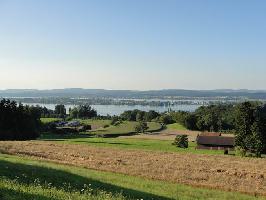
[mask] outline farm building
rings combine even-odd
[[[233,137],[215,136],[213,136],[207,135],[209,136],[203,135],[199,135],[197,138],[197,149],[204,149],[221,150],[233,150],[234,148],[235,142],[235,138]]]
[[[221,133],[215,132],[203,132],[199,135],[202,136],[221,136]]]

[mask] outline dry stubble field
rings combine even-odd
[[[125,174],[159,180],[163,180],[175,183],[179,183],[196,186],[211,188],[216,188],[229,191],[237,191],[245,193],[254,194],[266,195],[266,159],[244,158],[219,155],[202,155],[187,153],[173,153],[155,152],[139,150],[123,150],[108,148],[104,148],[81,145],[61,144],[50,142],[40,142],[30,141],[28,142],[0,142],[0,152],[10,154],[25,156],[29,156],[43,160],[47,160],[55,162],[67,164],[105,171],[115,172]]]

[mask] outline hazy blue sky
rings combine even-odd
[[[45,0],[41,1],[33,0],[0,0],[0,88],[37,88],[41,89],[75,87],[117,89],[152,89],[173,88],[196,89],[232,88],[266,89],[266,0],[260,0],[107,0]]]

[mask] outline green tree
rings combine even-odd
[[[114,125],[115,126],[119,124],[120,122],[120,120],[118,116],[113,116],[111,120],[111,125]]]
[[[172,117],[168,114],[163,114],[162,116],[161,114],[159,121],[164,124],[170,124],[174,123],[174,121]]]
[[[170,112],[170,114],[169,114],[175,122],[179,123],[183,125],[185,124],[185,120],[187,116],[188,114],[189,116],[189,113],[184,111],[173,111],[175,112]]]
[[[137,122],[142,121],[144,120],[145,112],[143,111],[138,111],[136,115],[136,121],[139,121]]]
[[[159,117],[161,115],[159,113],[153,110],[148,111],[150,112],[145,112],[144,119],[145,121],[149,122]]]
[[[254,112],[254,108],[252,106],[250,102],[245,102],[243,103],[238,105],[236,111],[235,117],[236,117],[235,123],[236,127],[236,136],[235,140],[236,146],[238,146],[244,150],[246,152],[249,148],[250,147],[249,143],[251,139],[252,131],[252,125],[254,121],[254,115],[253,117]]]
[[[240,147],[243,150],[244,154],[248,151],[254,153],[259,157],[261,154],[265,149],[265,119],[264,108],[253,103],[249,102],[245,102],[238,105],[236,111],[235,117],[236,117],[235,121],[236,125],[236,146]]]
[[[128,111],[123,112],[120,116],[123,120],[130,121],[136,121],[136,116],[134,112],[130,110]]]
[[[79,112],[77,107],[73,107],[75,108],[70,108],[69,110],[70,118],[74,119],[77,118],[78,118],[78,116]]]
[[[97,111],[93,109],[90,105],[86,104],[84,105],[80,105],[77,107],[72,108],[70,111],[70,117],[73,118],[79,118],[83,119],[87,118],[88,119],[92,118],[97,117]]]
[[[93,109],[90,105],[86,104],[84,105],[80,105],[78,108],[78,118],[90,118],[97,117],[97,113],[96,110]]]
[[[24,106],[21,104],[17,105],[17,103],[13,101],[3,99],[3,100],[0,101],[0,139],[3,140],[17,140],[34,139],[38,137],[41,123],[40,120],[41,113],[39,107],[34,107]]]
[[[173,145],[174,145],[180,148],[188,148],[188,136],[186,135],[177,135],[173,143]]]
[[[136,125],[135,130],[136,132],[141,133],[145,133],[148,129],[149,128],[147,124],[148,123],[141,121],[143,122],[140,122]]]
[[[266,105],[262,105],[264,106],[257,106],[256,110],[255,111],[255,120],[252,126],[252,134],[253,144],[252,148],[257,157],[260,157],[262,152],[266,153]]]
[[[65,118],[66,114],[66,109],[64,105],[60,104],[61,105],[56,105],[55,107],[55,111],[54,112],[57,116],[61,118]]]
[[[191,113],[192,114],[189,114],[185,117],[184,124],[185,127],[190,130],[197,130],[197,116],[195,114]]]

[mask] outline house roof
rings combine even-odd
[[[203,132],[199,135],[202,136],[221,136],[221,133],[215,132]]]
[[[233,137],[216,136],[201,136],[201,135],[197,137],[197,144],[206,145],[211,145],[230,146],[234,146],[235,142],[235,138]]]

